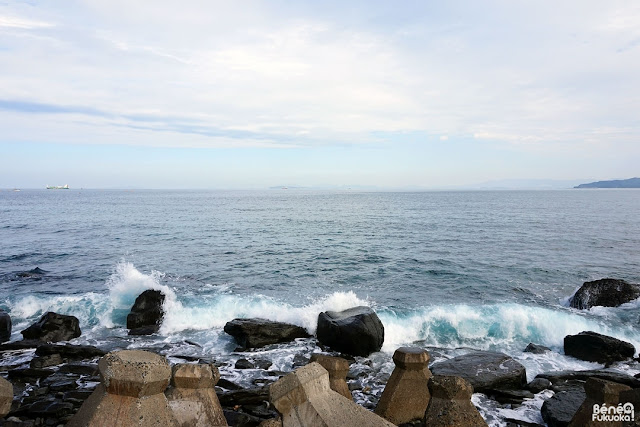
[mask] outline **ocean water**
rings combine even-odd
[[[389,357],[400,345],[419,345],[429,349],[434,359],[451,357],[473,349],[500,350],[513,356],[527,367],[529,380],[543,370],[592,368],[600,366],[562,356],[563,336],[589,329],[626,340],[640,349],[639,303],[635,301],[618,308],[570,309],[566,301],[584,281],[613,276],[640,284],[640,190],[507,191],[388,193],[341,191],[324,192],[292,189],[255,191],[162,191],[30,190],[0,192],[0,307],[10,313],[14,322],[13,340],[21,337],[19,331],[50,310],[79,317],[83,334],[77,342],[112,347],[161,347],[167,355],[202,354],[233,363],[235,343],[221,330],[226,322],[236,317],[260,317],[298,324],[314,332],[318,312],[367,305],[375,309],[386,328],[383,352],[372,356],[362,369],[372,369],[368,378],[376,395],[393,367]],[[164,290],[166,317],[159,334],[149,337],[127,337],[126,317],[137,295],[149,288]],[[255,352],[275,360],[274,369],[291,370],[295,354],[318,351],[311,339]],[[521,353],[529,341],[551,347],[556,352],[543,355]],[[484,414],[493,425],[501,425],[500,410],[488,406]],[[256,378],[222,367],[221,372],[242,383]],[[634,374],[640,370],[632,363],[618,365],[614,368]],[[368,396],[358,395],[366,405]]]

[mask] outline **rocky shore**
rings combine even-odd
[[[481,397],[495,407],[510,410],[526,405],[540,412],[538,421],[505,416],[498,425],[519,426],[570,426],[587,425],[592,404],[615,406],[629,403],[640,412],[640,379],[615,369],[616,363],[635,363],[636,350],[630,343],[590,331],[564,337],[564,355],[605,365],[600,369],[544,372],[527,382],[526,367],[504,353],[469,349],[454,357],[444,356],[437,348],[401,347],[394,352],[392,372],[382,369],[377,361],[384,339],[384,326],[374,311],[367,307],[354,307],[341,312],[320,313],[315,337],[299,326],[262,319],[233,319],[223,328],[237,343],[233,359],[207,354],[166,357],[166,348],[148,347],[105,349],[69,342],[81,335],[78,318],[49,312],[22,332],[24,340],[0,343],[1,369],[0,408],[3,426],[101,425],[92,422],[117,407],[123,407],[139,421],[112,425],[170,425],[183,416],[180,425],[243,425],[313,425],[310,420],[322,420],[327,425],[340,425],[340,421],[356,425],[487,425],[474,403]],[[582,309],[600,304],[622,304],[639,296],[637,286],[607,279],[585,283],[572,300],[575,308]],[[136,301],[126,322],[131,335],[154,334],[162,322],[164,296],[158,291],[145,291]],[[278,370],[270,359],[272,350],[291,341],[305,343],[305,349],[294,357],[291,372]],[[7,341],[11,334],[11,317],[0,311],[0,340]],[[252,384],[240,383],[233,374],[252,371]],[[552,351],[533,342],[524,351],[536,354]],[[307,417],[293,422],[292,414],[306,413]],[[208,420],[205,424],[194,421],[197,417]],[[633,420],[640,420],[640,413],[633,413]]]

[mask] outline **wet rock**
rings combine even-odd
[[[299,326],[280,322],[276,322],[264,319],[258,319],[256,318],[244,319],[237,318],[225,324],[224,331],[235,339],[241,349],[258,348],[266,345],[292,341],[297,338],[305,338],[310,336],[305,329]]]
[[[28,407],[27,412],[30,417],[53,417],[58,418],[63,417],[71,413],[73,409],[73,405],[56,399],[57,400],[42,400],[35,402]]]
[[[231,410],[232,409],[223,409],[223,413],[227,422],[229,426],[240,427],[256,427],[262,422],[261,418],[250,415],[243,412]]]
[[[461,377],[451,376],[445,376],[433,375],[429,381],[429,389],[431,394],[431,398],[424,419],[424,424],[431,427],[447,427],[451,426],[462,427],[474,427],[487,426],[487,424],[470,400],[473,393],[473,388],[470,383]]]
[[[490,397],[502,404],[521,404],[524,399],[529,399],[534,397],[534,393],[528,390],[504,390],[499,389],[495,390],[492,390],[484,392]]]
[[[544,402],[541,409],[541,413],[543,420],[547,423],[549,427],[566,427],[571,421],[586,398],[586,394],[583,387],[576,387],[570,390],[559,392]]]
[[[458,376],[463,378],[470,382],[475,392],[484,392],[488,390],[499,390],[522,389],[526,382],[526,371],[524,366],[505,354],[496,352],[475,352],[460,356],[432,365],[431,372],[435,375],[441,375]]]
[[[54,354],[38,357],[33,358],[30,362],[30,367],[36,369],[59,365],[63,363],[63,360],[60,354]]]
[[[318,317],[317,330],[316,334],[319,342],[335,350],[354,356],[366,356],[381,349],[384,341],[384,327],[377,315],[370,307],[358,306],[339,312],[331,311],[321,312]]]
[[[94,363],[71,362],[64,365],[59,369],[59,373],[80,375],[87,376],[95,376],[99,374],[98,364]]]
[[[601,421],[591,419],[594,412],[594,405],[603,406],[604,403],[608,406],[617,406],[620,401],[620,396],[621,392],[632,390],[628,386],[600,379],[590,378],[585,384],[584,389],[586,393],[586,398],[569,424],[570,427],[595,427],[605,425],[615,425],[612,423],[604,423]],[[615,423],[620,426],[622,423]]]
[[[235,369],[260,369],[265,370],[269,368],[272,364],[272,362],[266,359],[254,359],[250,362],[248,359],[242,358],[237,361],[235,365]]]
[[[555,371],[538,374],[535,379],[542,378],[551,381],[554,385],[559,382],[564,381],[580,381],[584,382],[590,378],[598,378],[623,384],[627,385],[633,388],[640,388],[640,380],[630,375],[606,369],[601,369],[599,370],[565,371]]]
[[[8,381],[1,377],[0,378],[0,418],[5,417],[9,412],[11,408],[13,400],[13,385]]]
[[[543,378],[536,378],[527,384],[526,388],[533,393],[538,393],[551,387],[551,383],[552,382],[547,379]]]
[[[223,378],[220,378],[217,384],[218,387],[221,387],[227,390],[239,390],[243,389],[243,387],[233,382]]]
[[[582,360],[607,364],[632,358],[635,353],[635,347],[629,343],[615,338],[589,331],[584,331],[576,335],[569,335],[564,338],[564,350],[566,355]]]
[[[571,297],[569,303],[571,307],[581,309],[587,309],[595,306],[616,307],[640,297],[640,286],[622,280],[606,278],[584,283],[580,289]]]
[[[29,368],[20,368],[16,369],[8,370],[8,377],[11,379],[31,379],[44,378],[49,376],[55,373],[55,371],[51,369],[41,368],[43,369]]]
[[[4,311],[5,310],[0,309],[0,344],[10,340],[12,329],[12,323],[10,315]]]
[[[224,393],[218,394],[219,401],[222,406],[232,407],[235,405],[258,405],[269,400],[269,387],[264,387],[229,391]]]
[[[146,290],[137,297],[131,310],[127,317],[127,328],[130,329],[129,335],[149,335],[158,331],[164,315],[163,304],[166,296],[161,292],[157,290]]]
[[[549,348],[544,346],[531,343],[530,342],[524,350],[524,352],[527,352],[535,354],[543,354],[552,350]]]
[[[38,356],[45,356],[55,354],[59,354],[63,359],[72,360],[84,360],[104,356],[106,352],[96,347],[87,345],[57,344],[42,344],[37,347],[35,354]]]
[[[397,425],[423,419],[430,400],[429,381],[432,375],[428,367],[430,356],[426,350],[414,347],[400,347],[394,352],[393,359],[395,367],[386,385],[376,408],[375,413]]]
[[[80,336],[81,332],[79,325],[79,320],[74,316],[63,315],[52,312],[47,312],[36,322],[21,332],[25,340],[35,339],[44,342],[50,342],[67,341]]]

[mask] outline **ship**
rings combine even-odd
[[[62,186],[50,186],[48,185],[47,184],[46,189],[69,189],[69,186],[66,184]]]

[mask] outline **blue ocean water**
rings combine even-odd
[[[567,300],[584,281],[612,277],[640,283],[640,190],[499,191],[394,193],[284,189],[258,191],[161,191],[31,190],[0,192],[0,304],[14,319],[14,340],[20,337],[19,331],[48,310],[78,316],[83,330],[82,343],[138,346],[170,343],[181,352],[206,352],[216,355],[232,352],[234,345],[221,328],[234,317],[261,317],[299,324],[314,332],[318,312],[364,304],[374,307],[385,325],[385,355],[401,345],[415,343],[451,355],[463,348],[492,349],[508,352],[527,366],[530,377],[544,369],[594,366],[561,356],[564,335],[590,329],[627,340],[640,348],[638,302],[615,308],[597,308],[583,311],[567,308]],[[127,338],[124,320],[136,296],[146,288],[163,289],[168,296],[165,306],[167,314],[159,335],[146,338]],[[551,346],[559,355],[534,356],[521,351],[530,342]],[[297,347],[282,348],[282,366],[290,362]],[[199,343],[202,348],[179,347],[185,339]]]

